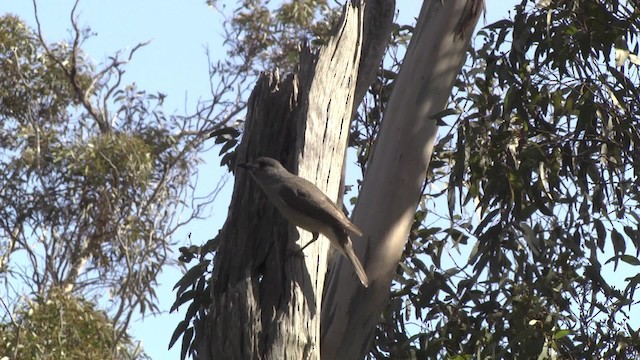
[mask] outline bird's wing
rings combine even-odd
[[[362,231],[353,224],[349,220],[343,212],[339,210],[335,203],[313,184],[305,179],[301,178],[297,178],[298,186],[291,186],[288,184],[280,187],[280,197],[289,207],[298,212],[306,214],[310,217],[329,225],[339,225],[350,233],[359,236],[363,235]],[[323,203],[331,206],[320,206]]]

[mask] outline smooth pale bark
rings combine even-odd
[[[388,302],[390,285],[402,254],[420,197],[437,132],[436,121],[430,117],[444,109],[455,79],[464,61],[472,33],[483,8],[482,0],[432,0],[424,2],[417,25],[388,105],[377,141],[364,178],[353,220],[365,233],[363,239],[354,239],[354,246],[359,257],[364,259],[364,265],[371,282],[369,289],[361,288],[352,272],[342,270],[350,265],[342,259],[335,262],[325,296],[333,301],[325,302],[322,312],[322,359],[360,359],[367,353],[374,330],[379,321],[381,312]]]
[[[266,199],[260,188],[242,169],[237,169],[234,190],[226,222],[217,238],[220,244],[215,258],[211,287],[212,302],[205,322],[198,325],[196,344],[199,359],[318,359],[320,355],[320,312],[329,244],[324,237],[305,250],[305,257],[288,256],[312,238],[309,234],[290,225]],[[250,97],[243,138],[237,153],[237,162],[245,162],[260,156],[269,156],[278,159],[291,171],[310,180],[331,197],[336,198],[338,193],[353,104],[359,101],[355,97],[361,53],[372,53],[362,49],[363,33],[363,5],[358,1],[346,6],[341,25],[327,45],[316,55],[304,47],[298,73],[281,80],[276,72],[262,75]],[[375,34],[390,29],[391,10],[386,27],[369,26],[371,33],[368,42],[387,41],[388,34]],[[366,62],[380,63],[382,53],[378,44],[374,52],[380,57]],[[363,70],[362,78],[371,79],[372,75]]]

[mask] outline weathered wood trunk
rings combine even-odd
[[[241,169],[237,169],[228,217],[218,237],[220,245],[214,260],[214,272],[212,280],[212,303],[204,327],[206,335],[197,345],[199,359],[318,359],[320,355],[320,313],[329,242],[323,238],[305,250],[305,258],[288,255],[311,239],[311,235],[290,225],[268,201],[256,183]],[[313,182],[334,200],[338,195],[353,105],[361,100],[355,98],[358,76],[370,82],[381,59],[383,48],[378,42],[387,40],[393,11],[389,11],[388,26],[368,27],[372,33],[365,38],[366,43],[376,44],[374,50],[363,52],[379,58],[365,61],[367,70],[359,70],[363,36],[363,4],[356,0],[345,7],[343,20],[332,40],[317,53],[302,49],[300,70],[281,80],[277,72],[262,74],[251,96],[242,141],[238,148],[237,162],[244,162],[260,156],[269,156],[278,159],[291,171]],[[373,1],[374,5],[393,3],[386,1]]]
[[[326,301],[322,309],[322,359],[360,359],[366,354],[381,313],[389,300],[389,289],[410,230],[434,144],[437,130],[436,121],[430,117],[444,109],[455,79],[462,66],[472,33],[483,8],[483,0],[458,0],[454,1],[426,0],[423,5],[417,25],[388,105],[372,157],[369,162],[352,221],[365,232],[366,241],[353,241],[357,254],[365,254],[364,265],[372,283],[368,289],[357,286],[357,281],[348,272],[340,270],[348,265],[340,257],[334,265],[326,296],[333,301]]]

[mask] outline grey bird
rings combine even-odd
[[[289,172],[277,160],[267,157],[260,157],[249,163],[237,164],[241,167],[248,170],[270,200],[291,223],[312,233],[314,238],[299,251],[301,251],[317,239],[319,232],[330,240],[331,244],[350,260],[362,284],[368,288],[368,280],[365,270],[354,252],[351,240],[348,235],[363,236],[362,231],[353,224],[331,199],[312,183],[305,179]]]

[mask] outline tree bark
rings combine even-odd
[[[322,311],[322,359],[360,359],[366,354],[381,312],[388,303],[390,284],[393,278],[411,227],[435,141],[437,128],[433,115],[444,109],[455,79],[463,63],[473,30],[484,6],[483,0],[449,1],[432,0],[424,2],[417,25],[388,105],[377,141],[367,169],[352,221],[366,233],[362,239],[353,239],[356,252],[364,262],[371,284],[368,289],[358,286],[356,278],[342,269],[349,266],[339,257],[331,270],[331,278],[327,287],[326,299]]]
[[[381,65],[383,55],[389,44],[395,10],[395,0],[368,0],[366,4],[364,11],[363,45],[359,68],[358,79],[354,100],[354,112],[364,97],[366,92],[373,81]]]
[[[303,258],[289,255],[311,239],[311,235],[289,224],[268,201],[259,186],[240,168],[236,173],[234,189],[227,219],[217,238],[220,244],[215,258],[211,286],[212,302],[204,323],[197,325],[195,343],[198,359],[318,359],[320,355],[320,313],[329,242],[322,237],[314,245],[307,248]],[[280,160],[287,169],[313,182],[329,196],[335,199],[339,191],[343,163],[358,79],[363,36],[363,4],[358,0],[345,6],[343,20],[329,43],[316,54],[305,47],[301,51],[300,71],[281,80],[277,72],[262,74],[250,98],[243,137],[237,152],[237,162],[246,162],[259,156],[269,156]],[[388,33],[383,36],[372,34],[370,39],[387,40]],[[391,27],[369,27],[374,33]],[[368,73],[362,77],[372,78]],[[373,3],[386,3],[380,0]]]

